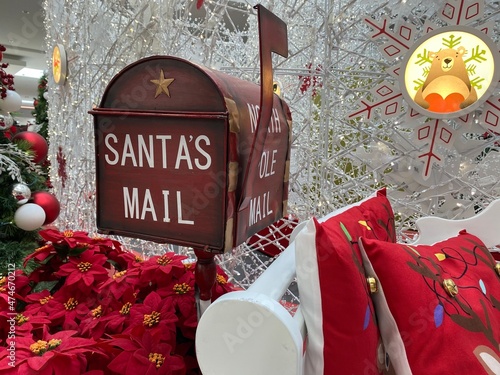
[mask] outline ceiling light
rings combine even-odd
[[[15,72],[15,76],[20,76],[34,78],[41,78],[44,72],[44,71],[39,69],[35,69],[24,67],[16,73]]]

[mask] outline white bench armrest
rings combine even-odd
[[[303,363],[304,321],[300,308],[293,317],[279,302],[295,276],[295,243],[291,243],[247,291],[231,292],[222,296],[209,306],[200,319],[197,330],[196,339],[197,356],[203,375],[222,375],[226,374],[251,375],[274,375],[278,374],[297,375],[302,374]]]

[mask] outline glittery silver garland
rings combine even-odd
[[[498,135],[489,132],[488,141],[478,144],[478,148],[461,152],[456,149],[442,150],[446,158],[429,180],[422,180],[414,155],[418,148],[411,139],[412,129],[406,125],[406,111],[387,119],[378,114],[369,120],[351,121],[345,120],[359,98],[368,98],[372,89],[382,82],[398,83],[386,73],[386,69],[397,62],[384,60],[376,43],[367,36],[370,30],[360,19],[366,13],[377,19],[385,15],[397,22],[409,21],[420,31],[426,19],[442,24],[435,14],[440,4],[426,1],[352,1],[274,0],[261,3],[288,23],[289,55],[287,59],[275,57],[275,77],[293,114],[293,138],[289,210],[303,220],[313,215],[321,216],[332,210],[356,201],[386,185],[395,212],[400,239],[411,238],[415,220],[420,216],[432,214],[450,218],[469,217],[499,195],[500,157],[497,152]],[[45,0],[48,51],[56,43],[64,44],[68,54],[69,72],[67,85],[60,87],[49,84],[50,157],[54,190],[63,207],[58,226],[95,231],[95,191],[93,119],[87,112],[98,103],[109,80],[125,66],[145,56],[160,54],[179,56],[251,81],[258,82],[259,74],[257,21],[253,3],[242,1],[206,1],[200,11],[195,8],[196,1],[161,0],[145,2],[120,0],[102,1],[81,1]],[[230,271],[239,285],[246,288],[273,260],[255,251],[254,247],[245,244],[218,258],[220,264]],[[474,142],[485,131],[478,123],[479,109],[464,129],[463,141]],[[165,251],[165,246],[121,237],[126,244],[147,254]],[[498,3],[486,1],[482,22],[492,21],[498,39]],[[64,187],[56,156],[59,145],[67,162]],[[169,246],[176,251],[190,254],[190,250]]]

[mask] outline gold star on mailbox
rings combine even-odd
[[[157,85],[155,96],[156,99],[162,92],[166,94],[169,98],[170,97],[170,93],[168,87],[174,80],[174,78],[171,78],[165,79],[164,72],[161,68],[160,77],[159,79],[151,80],[149,81]]]

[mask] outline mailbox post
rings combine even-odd
[[[285,102],[272,93],[272,69],[270,65],[270,52],[277,49],[272,44],[266,50],[261,48],[261,55],[268,53],[269,58],[263,58],[261,66],[262,86],[257,85],[176,57],[154,56],[142,59],[126,67],[113,78],[106,88],[99,106],[90,111],[94,118],[97,184],[97,227],[101,233],[115,234],[193,247],[198,260],[196,278],[201,300],[209,301],[215,278],[214,256],[229,250],[245,241],[250,236],[286,215],[291,131],[291,118],[289,109]],[[273,33],[265,37],[286,51],[286,47],[273,40],[279,36],[286,40],[286,25],[263,7],[258,6],[260,23],[270,32],[269,26],[278,19],[280,33]]]

